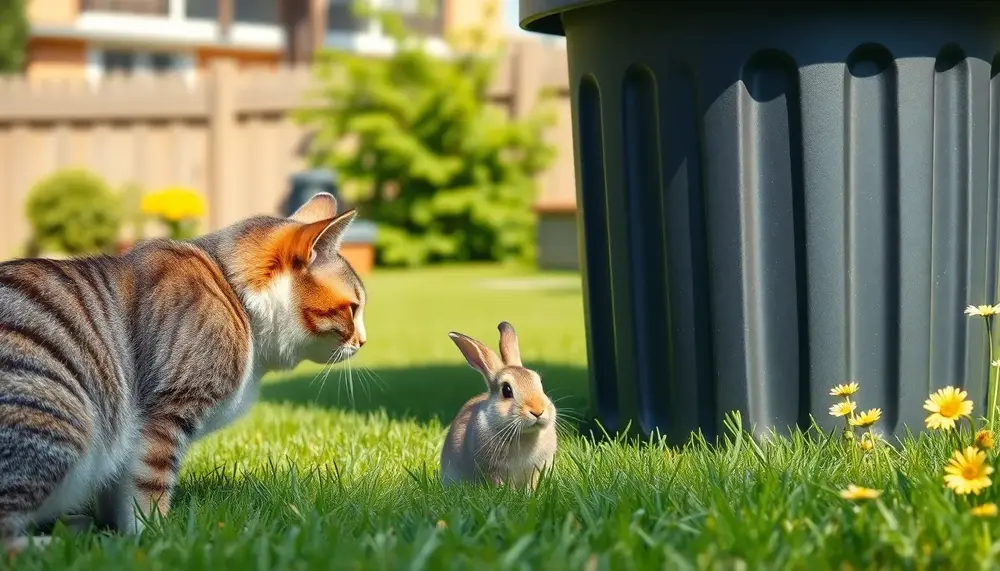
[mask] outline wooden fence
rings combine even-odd
[[[117,189],[131,183],[147,190],[178,184],[202,191],[209,202],[208,229],[216,229],[251,214],[276,213],[289,188],[289,175],[303,167],[309,132],[294,123],[289,113],[311,102],[307,96],[313,81],[309,68],[238,71],[231,61],[218,61],[206,76],[192,84],[180,76],[144,77],[113,77],[95,85],[84,83],[32,84],[20,79],[0,80],[0,258],[18,254],[30,234],[24,211],[26,197],[34,182],[58,169],[77,165],[95,171]],[[513,41],[495,79],[490,97],[516,117],[530,110],[542,88],[556,88],[562,95],[557,103],[558,124],[548,135],[559,150],[559,159],[539,180],[540,202],[553,202],[553,196],[572,196],[574,186],[569,102],[566,95],[567,70],[565,49],[529,39]]]

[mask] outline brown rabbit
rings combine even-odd
[[[480,342],[460,333],[450,332],[449,336],[460,349],[470,366],[481,373],[487,384],[488,392],[476,396],[466,402],[450,426],[441,455],[441,475],[444,483],[481,482],[496,486],[505,484],[520,489],[535,489],[541,470],[552,467],[557,446],[556,408],[544,392],[539,374],[522,366],[516,333],[507,321],[499,323],[501,357]]]

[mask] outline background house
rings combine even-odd
[[[223,57],[235,59],[241,68],[274,67],[283,60],[307,61],[316,47],[324,45],[375,54],[389,52],[393,47],[376,22],[354,16],[352,0],[31,0],[28,13],[32,29],[25,72],[30,79],[85,78],[93,82],[110,73],[149,73],[182,72],[193,78],[204,71],[213,59]],[[410,24],[433,39],[476,22],[481,15],[487,0],[434,0],[434,15],[419,14],[417,0],[376,0],[375,7],[401,11]],[[502,13],[498,12],[489,28],[503,34]]]
[[[34,181],[54,169],[78,164],[98,172],[116,186],[133,183],[149,189],[176,183],[203,190],[210,199],[213,227],[254,212],[272,210],[287,189],[288,176],[305,166],[299,154],[306,136],[288,117],[288,111],[300,103],[311,73],[305,66],[317,47],[328,46],[375,55],[389,53],[394,47],[376,22],[355,17],[351,0],[31,0],[28,5],[31,33],[24,76],[27,82],[53,85],[28,89],[15,80],[0,91],[0,146],[8,156],[0,156],[0,204],[14,219],[0,227],[0,257],[6,257],[22,243],[27,229],[20,217],[24,198]],[[539,180],[538,264],[546,268],[574,268],[578,266],[575,212],[575,188],[564,47],[521,36],[512,39],[510,53],[497,80],[495,100],[516,116],[529,110],[542,86],[560,85],[560,124],[550,133],[560,158]],[[442,48],[444,35],[480,23],[489,0],[438,0],[430,17],[418,13],[418,0],[374,0],[377,7],[402,11],[409,24],[427,36],[431,49]],[[486,29],[498,37],[512,34],[504,9],[496,10]],[[161,76],[157,82],[136,82],[124,77],[117,84],[96,89],[113,76]],[[95,89],[88,92],[54,84],[90,83]],[[214,65],[228,59],[226,70]]]

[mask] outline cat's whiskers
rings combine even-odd
[[[320,387],[319,392],[322,392],[323,384],[325,380],[329,373],[329,371],[336,356],[336,352],[335,350],[325,362],[317,373],[312,379],[309,384],[310,388],[316,381],[316,380],[323,376],[323,380]]]
[[[318,394],[322,392],[326,382],[336,363],[339,359],[339,354],[340,348],[332,352],[330,357],[324,366],[323,375]]]
[[[374,384],[384,391],[387,387],[386,383],[380,378],[378,374],[371,369],[363,365],[359,364],[356,367],[358,372],[365,377],[365,382]]]

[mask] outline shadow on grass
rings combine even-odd
[[[484,380],[469,367],[457,365],[427,365],[404,368],[387,368],[370,370],[372,374],[353,372],[353,402],[348,392],[346,371],[339,368],[332,371],[322,388],[314,370],[293,375],[262,385],[261,399],[268,402],[300,404],[361,413],[384,411],[390,419],[426,422],[436,418],[443,424],[449,424],[463,404],[471,397],[486,390]],[[560,364],[532,364],[542,377],[546,392],[571,426],[576,426],[578,421],[587,417],[589,400],[586,368]]]

